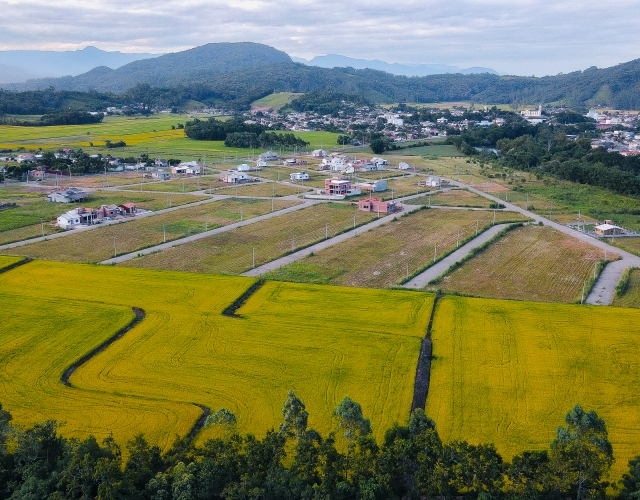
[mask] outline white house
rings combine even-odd
[[[71,210],[57,217],[56,224],[59,227],[63,229],[71,229],[74,227],[79,226],[81,222],[79,214],[75,210]]]
[[[201,169],[200,165],[197,164],[195,165],[188,166],[186,171],[187,175],[200,175],[201,171]]]
[[[295,173],[291,173],[290,176],[291,181],[301,181],[308,180],[310,177],[308,173],[306,172],[297,172]]]
[[[326,157],[327,153],[325,150],[321,149],[317,149],[313,151],[312,154],[313,157],[322,158]]]
[[[163,170],[157,170],[151,173],[153,179],[162,180],[166,180],[170,179],[171,174],[170,173]]]
[[[241,172],[247,172],[252,170],[250,165],[246,164],[241,164],[236,167],[236,171]]]
[[[408,170],[410,169],[410,165],[408,163],[404,162],[400,162],[398,166],[398,169],[401,170]]]
[[[223,182],[231,184],[240,184],[249,182],[253,179],[249,175],[243,172],[233,171],[228,171],[221,179]]]
[[[431,187],[440,188],[441,186],[441,180],[439,177],[429,176],[425,182],[425,186],[427,187]]]
[[[268,167],[269,165],[267,161],[258,159],[257,164],[256,163],[257,168],[259,168]]]
[[[270,161],[276,160],[279,158],[278,154],[272,151],[268,151],[259,155],[259,160]]]
[[[179,175],[186,174],[187,172],[187,166],[181,164],[171,167],[171,173],[174,175]]]
[[[84,198],[89,194],[76,188],[69,188],[65,190],[52,193],[47,196],[48,201],[52,202],[67,203],[71,203],[84,200]]]
[[[364,193],[364,191],[373,192],[379,192],[387,190],[387,180],[374,180],[376,181],[360,182],[355,184],[355,187],[361,189]]]
[[[381,166],[385,166],[389,164],[389,162],[382,158],[374,157],[371,159],[371,163],[380,167]]]

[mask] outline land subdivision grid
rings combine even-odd
[[[9,297],[11,309],[2,315],[11,319],[0,325],[0,356],[2,360],[3,404],[20,424],[52,419],[68,422],[60,433],[82,436],[92,433],[100,440],[112,431],[119,445],[141,432],[166,451],[177,435],[184,436],[203,412],[196,405],[212,409],[227,408],[237,416],[239,431],[262,435],[282,421],[281,408],[289,390],[295,390],[310,412],[309,425],[325,434],[336,426],[331,413],[346,394],[361,404],[379,442],[393,422],[406,422],[411,404],[416,363],[433,302],[432,294],[379,290],[358,290],[358,300],[353,300],[354,289],[268,282],[250,296],[237,312],[240,318],[223,316],[222,312],[256,282],[247,278],[202,275],[35,261],[0,276],[1,295]],[[70,389],[61,384],[60,377],[65,370],[132,319],[131,302],[145,311],[146,317],[121,338],[76,368],[69,379]],[[30,306],[37,298],[52,314],[41,315]],[[199,442],[216,436],[216,429],[203,429]],[[330,329],[326,329],[326,311],[337,311]],[[14,339],[29,335],[29,343],[17,349]],[[30,287],[19,286],[28,280]]]
[[[447,190],[435,192],[430,196],[429,195],[411,199],[411,204],[419,205],[436,206],[471,207],[472,208],[490,208],[491,201],[481,196],[463,189],[447,189]]]
[[[39,259],[88,263],[98,262],[114,256],[114,252],[120,255],[181,238],[237,222],[241,220],[246,220],[271,212],[272,208],[277,211],[297,204],[300,202],[283,200],[263,200],[241,199],[227,199],[208,203],[129,221],[124,224],[115,224],[69,235],[64,237],[42,241],[2,251],[10,255],[21,255]]]
[[[187,177],[163,181],[159,181],[151,183],[136,184],[132,182],[130,185],[120,188],[125,191],[158,192],[185,193],[200,191],[207,191],[226,186],[217,176],[197,176],[195,177]]]
[[[627,468],[627,461],[637,454],[640,447],[640,395],[637,390],[640,379],[640,310],[616,308],[607,309],[606,315],[615,320],[603,321],[603,309],[596,306],[550,304],[447,296],[439,302],[432,330],[433,351],[429,392],[425,411],[435,422],[442,441],[465,440],[474,443],[493,443],[506,460],[523,451],[548,449],[558,427],[565,425],[564,417],[578,402],[586,411],[593,410],[606,422],[615,457],[611,478],[617,480]]]
[[[266,263],[288,253],[343,232],[353,229],[354,225],[361,225],[373,219],[375,214],[359,211],[352,207],[342,204],[327,203],[318,205],[282,215],[244,227],[238,228],[193,242],[123,262],[124,266],[197,272],[232,274],[237,274]]]
[[[477,227],[480,233],[494,222],[494,211],[439,209],[425,209],[413,213],[371,230],[267,274],[264,278],[313,283],[326,283],[349,286],[366,287],[389,287],[433,263],[435,254],[437,260],[467,239],[475,236]],[[495,215],[496,224],[506,221],[525,220],[518,213],[497,211]]]
[[[87,188],[104,188],[121,186],[133,184],[156,182],[149,174],[140,171],[138,172],[108,173],[107,175],[101,174],[87,175],[71,177],[67,175],[55,176],[51,176],[39,183],[37,185],[44,186],[66,188],[70,187]]]
[[[215,194],[233,195],[244,196],[269,197],[277,197],[294,195],[306,192],[310,189],[308,186],[302,186],[298,184],[293,184],[289,185],[276,182],[261,182],[259,183],[246,184],[235,187],[226,187],[215,191]]]
[[[442,290],[485,297],[553,302],[573,302],[581,300],[581,294],[586,281],[593,277],[596,264],[604,258],[604,251],[577,239],[548,227],[529,225],[509,232],[440,280],[434,287]],[[609,259],[618,257],[609,253]]]

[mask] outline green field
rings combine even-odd
[[[425,196],[411,199],[410,203],[415,205],[464,207],[477,208],[489,208],[491,203],[489,199],[462,189],[451,189],[449,190],[436,192],[429,196]]]
[[[386,152],[385,154],[395,156],[415,156],[438,157],[463,157],[464,155],[457,150],[454,145],[433,145],[427,146],[400,149]]]
[[[274,93],[262,98],[255,101],[251,103],[252,108],[258,107],[261,108],[269,108],[277,111],[288,104],[294,99],[304,94],[300,93],[279,92],[281,93]]]
[[[254,262],[256,267],[271,261],[286,254],[340,233],[352,229],[354,225],[361,225],[373,219],[376,215],[359,211],[344,204],[326,203],[305,208],[199,240],[127,261],[119,265],[134,267],[208,273],[238,274],[251,269]]]
[[[87,263],[94,263],[114,257],[114,243],[116,253],[120,255],[185,237],[219,227],[224,226],[271,212],[272,204],[270,200],[234,199],[226,199],[158,214],[130,220],[125,223],[109,225],[75,233],[60,237],[5,250],[4,253],[41,259]],[[272,203],[275,211],[295,205],[298,202],[278,200]]]
[[[612,305],[622,307],[629,307],[640,308],[640,269],[632,269],[630,271],[627,285],[623,293],[621,294],[616,293]]]
[[[627,461],[638,453],[640,446],[640,395],[636,389],[640,379],[640,310],[612,308],[607,311],[616,322],[605,321],[601,307],[533,303],[454,297],[445,297],[438,305],[432,332],[433,357],[426,413],[436,421],[438,431],[444,440],[468,440],[473,443],[494,443],[507,460],[523,450],[547,448],[568,410],[578,403],[586,409],[593,409],[606,421],[616,460],[613,471],[618,476],[627,466]]]
[[[112,431],[119,444],[141,432],[166,450],[176,433],[183,436],[201,412],[192,403],[216,409],[226,407],[238,416],[240,431],[261,434],[281,421],[281,406],[289,389],[304,400],[311,417],[308,424],[325,434],[335,426],[330,413],[347,394],[361,404],[378,440],[393,422],[406,422],[411,404],[418,351],[429,319],[434,296],[418,292],[365,290],[267,282],[238,311],[244,319],[223,317],[221,311],[255,281],[250,279],[35,261],[0,275],[3,305],[0,349],[3,385],[2,403],[20,425],[49,418],[67,421],[61,433],[76,436],[92,433],[100,439]],[[145,310],[147,316],[121,339],[76,370],[70,378],[71,388],[64,387],[58,379],[65,367],[130,320],[132,304]],[[327,328],[327,311],[340,312],[331,316],[331,328]],[[205,440],[214,431],[204,431],[199,439]],[[31,305],[38,300],[38,313]]]

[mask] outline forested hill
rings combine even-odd
[[[31,81],[4,87],[10,90],[32,90],[53,87],[60,90],[86,91],[91,90],[121,94],[140,84],[151,85],[155,105],[176,107],[191,99],[212,104],[246,109],[252,101],[273,92],[301,92],[330,90],[347,94],[359,94],[374,102],[387,103],[404,101],[421,103],[459,101],[493,104],[524,104],[553,103],[584,107],[601,105],[624,109],[640,109],[640,59],[603,69],[592,68],[582,71],[539,78],[488,74],[447,74],[418,77],[398,76],[370,69],[312,67],[292,62],[289,55],[265,45],[250,43],[220,43],[206,45],[185,51],[130,63],[116,70],[100,67],[79,76]]]
[[[292,62],[290,57],[285,53],[265,45],[247,42],[240,43],[211,43],[181,52],[172,53],[153,58],[135,61],[114,70],[104,66],[96,68],[86,73],[73,77],[37,79],[20,84],[6,85],[5,88],[12,90],[31,90],[44,89],[51,86],[57,89],[83,91],[94,90],[118,93],[122,93],[139,83],[146,83],[155,87],[170,87],[192,81],[200,81],[233,71],[276,63]]]

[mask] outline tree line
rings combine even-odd
[[[291,391],[282,408],[282,420],[278,428],[269,430],[263,438],[238,433],[236,415],[223,408],[207,417],[205,425],[216,428],[216,437],[196,446],[186,438],[177,440],[165,454],[140,435],[127,442],[124,452],[111,436],[99,443],[94,437],[66,439],[59,434],[60,425],[51,420],[26,428],[11,425],[11,415],[0,406],[0,498],[23,499],[143,499],[156,500],[253,499],[391,500],[468,498],[473,499],[589,499],[604,498],[609,487],[623,500],[640,498],[640,457],[633,458],[620,484],[614,485],[607,480],[613,454],[605,422],[593,411],[585,411],[578,405],[569,411],[548,449],[522,452],[506,463],[492,444],[471,444],[465,441],[442,442],[433,421],[420,409],[413,410],[406,425],[393,424],[379,444],[373,437],[370,423],[358,403],[347,397],[334,410],[335,430],[324,436],[308,426],[308,414],[304,403]]]
[[[50,112],[46,113],[37,120],[24,120],[0,118],[0,123],[5,125],[20,126],[29,126],[33,127],[44,126],[93,124],[102,122],[104,115],[103,113],[92,114],[86,111],[74,110],[66,110],[68,111]]]

